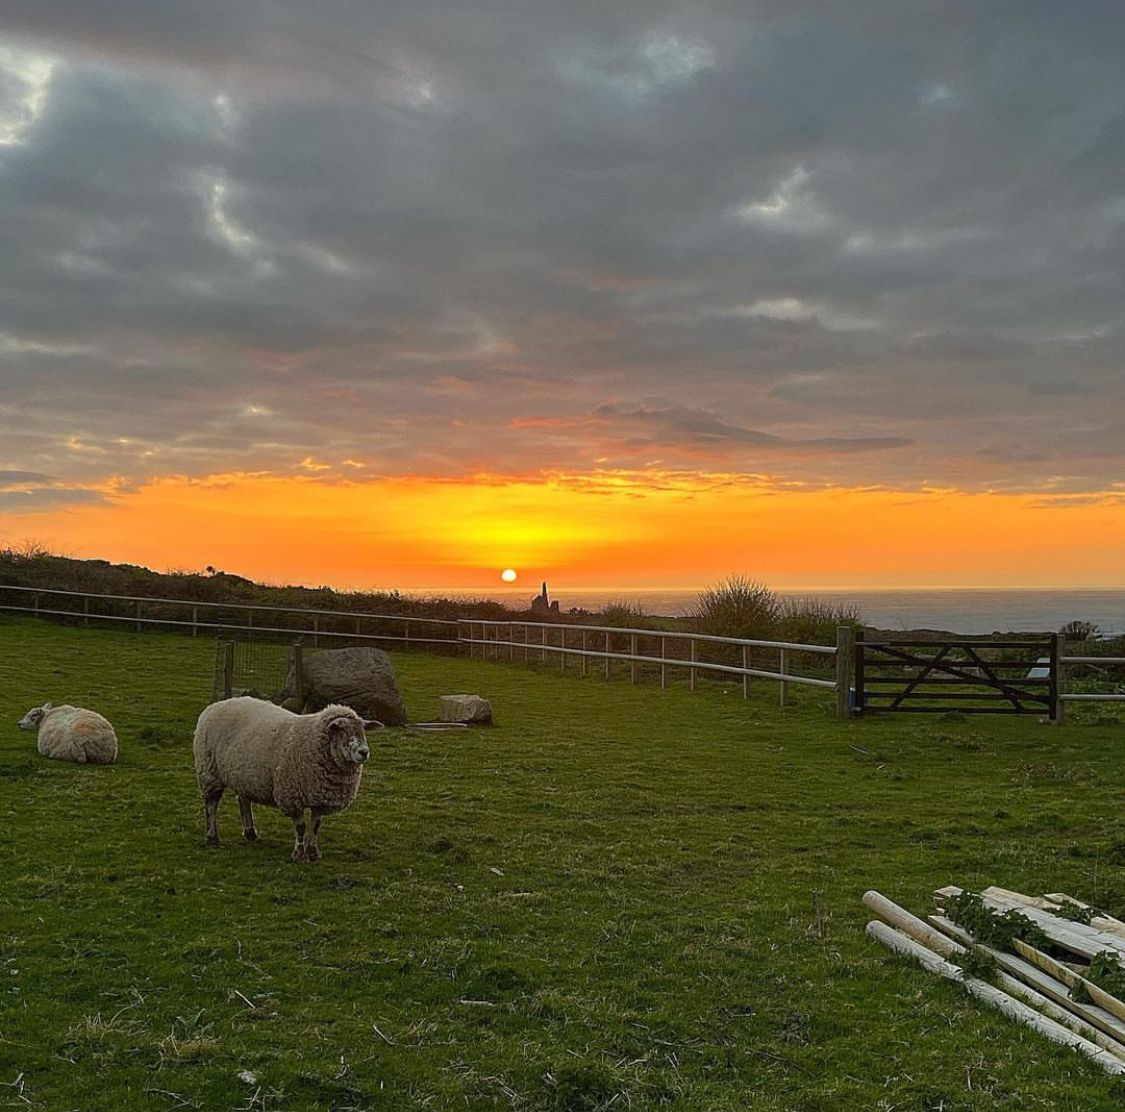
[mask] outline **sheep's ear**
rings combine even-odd
[[[41,712],[45,714],[49,710],[53,709],[53,704],[50,702],[44,703],[40,709]]]
[[[363,723],[365,730],[372,730],[384,728],[384,724],[378,720],[373,719],[364,721]]]

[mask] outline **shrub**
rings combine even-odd
[[[1092,640],[1101,632],[1099,626],[1094,622],[1082,620],[1071,620],[1058,631],[1064,641],[1081,642]]]
[[[854,604],[836,603],[813,597],[794,597],[782,600],[780,617],[777,632],[780,639],[805,644],[834,644],[836,639],[836,628],[841,625],[861,626],[862,622],[858,608]]]
[[[698,631],[718,636],[768,639],[774,634],[782,613],[782,603],[779,597],[765,585],[740,575],[731,575],[714,586],[700,593],[694,611],[689,615]]]
[[[643,608],[637,604],[626,600],[619,600],[607,604],[595,617],[595,624],[606,626],[612,626],[626,628],[650,628],[652,624]]]

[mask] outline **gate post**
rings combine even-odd
[[[1060,698],[1063,688],[1063,667],[1060,661],[1059,642],[1059,633],[1051,633],[1049,643],[1049,691],[1050,707],[1049,720],[1052,725],[1062,724],[1064,704]]]
[[[838,625],[837,629],[836,646],[836,674],[835,678],[836,698],[836,716],[838,720],[846,720],[850,717],[849,696],[854,666],[856,632],[850,625]]]

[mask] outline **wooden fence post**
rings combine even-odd
[[[586,654],[588,646],[588,636],[587,631],[583,628],[582,635],[582,646],[581,673],[584,677],[588,672],[588,658]]]
[[[696,670],[694,666],[697,659],[697,644],[695,638],[690,638],[690,656],[691,666],[689,669],[689,690],[694,692],[696,687]]]
[[[192,606],[192,637],[198,637],[198,606]]]
[[[317,614],[312,617],[314,635],[313,638],[313,646],[317,648],[319,647],[319,620]]]
[[[566,645],[566,632],[565,628],[560,628],[560,674],[565,674],[566,659],[567,655],[565,651]]]
[[[782,676],[788,675],[788,654],[786,649],[779,649],[779,671]],[[781,679],[779,686],[779,705],[783,707],[787,705],[787,695],[788,687],[786,679]]]
[[[866,688],[865,671],[866,655],[863,643],[865,636],[864,629],[859,629],[854,632],[853,647],[853,674],[852,685],[855,691],[855,695],[850,710],[852,714],[863,714],[866,701]]]
[[[297,712],[300,713],[303,709],[303,650],[300,642],[294,642],[291,648],[291,655],[293,678],[293,696],[297,703]]]
[[[228,699],[232,697],[233,689],[235,646],[234,641],[227,641],[224,646],[223,684],[224,698]]]
[[[667,637],[661,637],[660,642],[660,655],[661,659],[660,672],[660,683],[661,689],[666,689],[667,685]]]
[[[1063,666],[1060,659],[1059,643],[1060,639],[1059,633],[1051,633],[1049,643],[1049,657],[1050,679],[1049,689],[1050,707],[1049,721],[1054,725],[1059,725],[1063,722],[1064,705],[1060,697],[1064,689]]]
[[[605,678],[609,680],[611,673],[611,662],[608,654],[611,652],[611,636],[609,631],[606,631],[604,639],[604,647],[606,655],[604,669]]]
[[[750,666],[750,646],[743,645],[741,650],[742,666],[745,672]],[[745,674],[742,677],[742,691],[743,699],[746,700],[750,697],[750,676]]]
[[[84,595],[83,599],[84,625],[88,627],[89,625],[89,597]]]
[[[835,678],[836,696],[836,715],[839,720],[847,720],[850,715],[850,692],[855,656],[855,630],[850,625],[838,625],[837,629],[836,646],[836,674]]]
[[[636,633],[630,636],[630,654],[634,657],[638,656],[638,641]],[[634,684],[637,682],[637,663],[635,659],[630,662],[630,682]]]
[[[136,605],[136,616],[137,620],[135,624],[135,631],[139,633],[142,629],[142,627],[140,619],[142,615],[142,604],[140,600],[137,600]]]

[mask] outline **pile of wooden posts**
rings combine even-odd
[[[898,953],[913,957],[932,973],[961,982],[969,993],[1053,1040],[1083,1052],[1112,1074],[1125,1073],[1125,1003],[1089,979],[1090,965],[1125,965],[1125,923],[1061,893],[1034,897],[992,886],[980,892],[984,909],[1001,916],[1014,911],[1034,925],[1025,932],[1048,940],[1035,946],[1013,935],[1009,949],[1001,950],[978,939],[949,916],[963,889],[952,886],[934,892],[937,911],[922,921],[873,890],[866,893],[862,900],[882,919],[868,923],[866,933]],[[994,976],[985,981],[961,967],[992,969]]]

